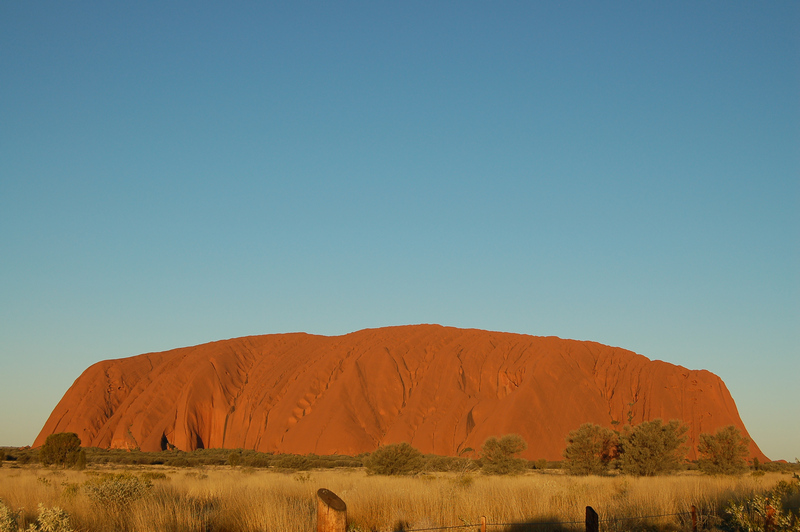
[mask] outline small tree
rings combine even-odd
[[[662,424],[662,420],[657,419],[652,421],[642,423],[632,428],[626,427],[621,439],[621,467],[624,472],[639,476],[652,476],[671,473],[679,468],[685,457],[687,450],[683,445],[687,439],[686,434],[688,427],[675,419],[666,424]]]
[[[40,458],[43,464],[48,465],[53,464],[63,466],[68,466],[72,465],[77,461],[80,451],[81,441],[77,434],[71,433],[62,433],[52,434],[48,436],[40,451]]]
[[[518,454],[527,449],[527,444],[521,436],[516,434],[507,434],[500,438],[492,437],[488,438],[482,446],[481,463],[483,471],[489,474],[510,474],[522,472],[526,465],[526,461],[518,457]]]
[[[618,444],[617,434],[610,429],[591,423],[585,423],[575,430],[570,432],[567,438],[567,447],[564,452],[567,468],[570,473],[576,475],[605,474],[608,470],[612,461],[616,457]]]
[[[731,425],[720,429],[714,434],[702,433],[699,438],[698,450],[700,457],[698,464],[701,470],[708,474],[734,474],[743,472],[747,467],[746,458],[748,454],[749,440],[743,436],[737,428]],[[754,458],[754,464],[757,470],[758,460]]]
[[[405,443],[386,445],[380,447],[363,460],[368,473],[372,474],[387,475],[402,475],[413,474],[421,471],[424,464],[424,458],[420,451],[416,449],[409,444]]]

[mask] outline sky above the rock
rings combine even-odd
[[[404,2],[312,3],[8,2],[0,4],[0,399],[0,445],[30,445],[68,386],[93,362],[245,335],[301,331],[329,336],[389,325],[428,323],[597,341],[694,369],[708,369],[724,379],[752,436],[771,459],[800,458],[800,46],[800,2],[559,3],[555,2]]]

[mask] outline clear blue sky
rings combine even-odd
[[[348,3],[10,2],[0,3],[0,405],[0,445],[30,445],[56,403],[84,368],[97,361],[245,335],[299,331],[335,336],[368,327],[429,323],[600,341],[693,369],[708,369],[725,379],[747,427],[769,458],[794,460],[800,452],[800,2],[409,2]]]

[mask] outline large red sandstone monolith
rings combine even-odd
[[[39,447],[50,433],[76,432],[85,446],[153,451],[175,448],[186,451],[202,448],[252,449],[263,452],[332,455],[371,452],[381,445],[406,442],[425,453],[456,456],[465,448],[480,449],[487,437],[518,433],[529,443],[523,458],[561,460],[567,434],[587,421],[611,428],[655,419],[680,420],[688,424],[689,459],[695,459],[699,436],[732,424],[748,437],[734,402],[721,379],[708,371],[689,369],[644,357],[627,350],[591,342],[429,325],[418,325],[364,330],[333,338],[296,333],[246,337],[97,363],[84,372],[62,398],[33,444]],[[749,458],[767,459],[751,439]]]

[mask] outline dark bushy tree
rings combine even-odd
[[[627,426],[621,437],[621,467],[623,472],[639,476],[652,476],[674,472],[680,467],[685,457],[687,450],[683,444],[687,441],[686,433],[689,427],[679,421],[674,420],[664,425],[660,419],[641,423],[632,428]]]
[[[369,474],[390,475],[405,475],[417,473],[422,470],[424,463],[424,458],[421,452],[409,444],[405,443],[386,445],[380,447],[364,459],[364,464]]]
[[[40,451],[40,459],[43,464],[48,465],[53,464],[63,466],[70,466],[76,463],[78,459],[80,451],[81,441],[77,434],[69,432],[52,434],[47,437]]]
[[[526,461],[518,456],[523,450],[527,449],[527,444],[521,436],[516,434],[507,434],[500,438],[492,437],[488,438],[482,446],[481,461],[482,468],[485,473],[494,474],[512,474],[521,472],[526,466]]]
[[[612,461],[616,457],[618,441],[617,434],[610,429],[591,423],[585,423],[575,430],[570,432],[567,438],[567,447],[564,452],[568,472],[575,475],[606,474]]]
[[[710,474],[733,474],[742,473],[747,467],[746,458],[748,454],[749,440],[735,427],[731,425],[718,430],[715,434],[704,433],[700,435],[698,447],[700,458],[698,465],[703,472]],[[754,459],[754,465],[758,463]]]

